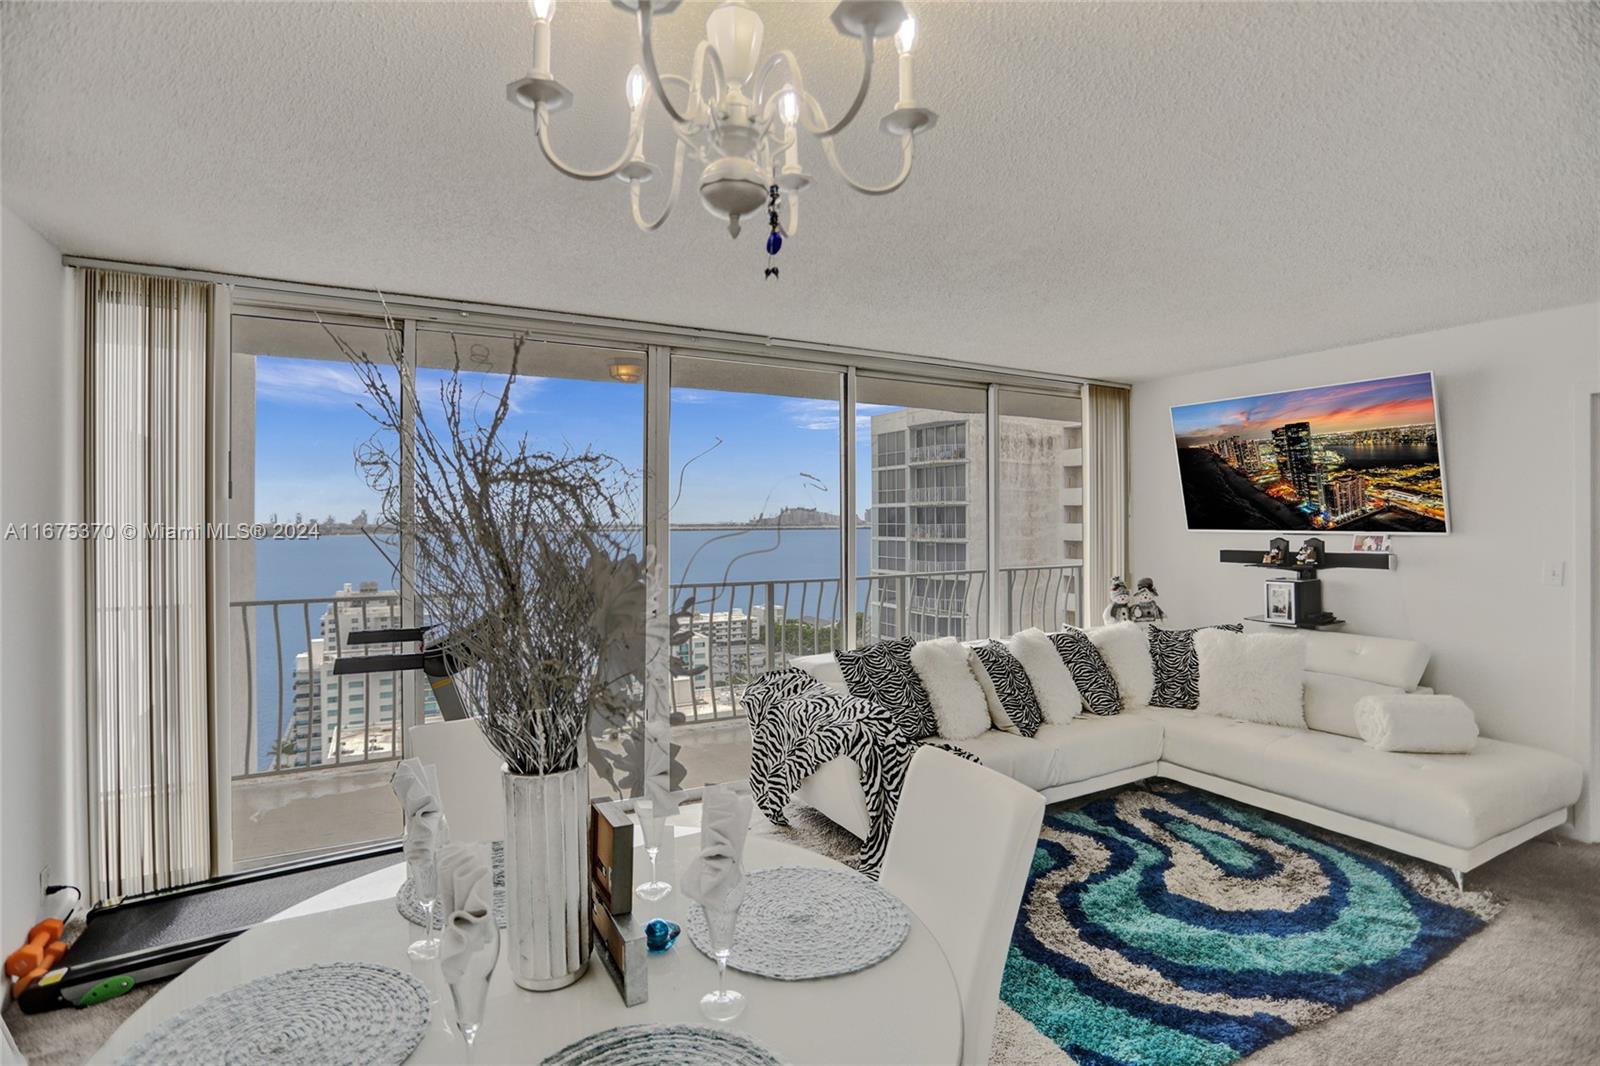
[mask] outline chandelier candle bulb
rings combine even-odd
[[[533,58],[534,76],[548,78],[551,73],[551,31],[550,26],[556,0],[530,0],[529,5],[534,17],[533,36]]]
[[[625,93],[629,108],[634,114],[634,121],[638,121],[640,107],[645,94],[645,78],[642,68],[635,63],[626,78]]]
[[[913,79],[913,51],[916,35],[916,21],[914,17],[907,16],[894,36],[898,52],[899,96],[897,107],[906,108],[914,106]]]

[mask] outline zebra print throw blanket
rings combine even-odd
[[[791,667],[767,672],[747,686],[741,702],[750,724],[752,739],[750,783],[754,799],[764,815],[776,825],[787,826],[784,810],[802,781],[835,757],[848,756],[857,763],[869,818],[869,832],[858,857],[860,871],[875,880],[885,852],[896,809],[910,763],[920,744],[908,739],[889,708],[836,691],[803,670]],[[935,742],[938,746],[976,762],[977,757],[952,745]]]

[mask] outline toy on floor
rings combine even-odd
[[[1130,593],[1123,579],[1119,576],[1112,578],[1108,603],[1103,613],[1103,622],[1108,625],[1133,619]]]
[[[1131,619],[1136,622],[1148,623],[1162,620],[1167,616],[1157,601],[1157,591],[1151,578],[1140,578],[1130,603]]]

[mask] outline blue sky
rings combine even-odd
[[[830,401],[765,396],[698,389],[674,389],[671,436],[674,494],[682,464],[694,454],[711,449],[689,466],[673,516],[679,522],[741,520],[786,506],[811,506],[838,512],[838,405]],[[366,396],[352,370],[337,361],[264,357],[257,360],[256,445],[256,514],[347,519],[363,508],[376,516],[378,496],[364,484],[354,462],[354,449],[376,426],[356,405]],[[515,386],[510,424],[540,447],[595,447],[637,471],[642,465],[643,386],[553,378],[523,378]],[[488,415],[498,394],[499,378],[464,374],[469,396],[476,390]],[[438,412],[437,387],[444,371],[420,371],[419,386],[425,409]],[[858,411],[857,445],[861,471],[868,471],[866,421],[875,407]],[[856,513],[865,511],[870,490],[867,477],[860,477]]]

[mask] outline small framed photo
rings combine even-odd
[[[1352,551],[1359,553],[1389,553],[1391,549],[1391,534],[1356,534],[1353,538]]]
[[[1296,620],[1296,596],[1295,581],[1288,579],[1273,579],[1265,582],[1265,602],[1264,617],[1267,622],[1278,624],[1294,624]]]

